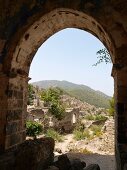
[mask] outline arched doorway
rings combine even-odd
[[[3,66],[1,69],[2,74],[0,79],[4,84],[1,83],[1,98],[2,106],[6,109],[2,109],[1,116],[1,124],[2,122],[1,131],[1,141],[0,145],[1,150],[7,149],[12,147],[24,141],[25,139],[25,121],[24,114],[26,110],[26,99],[29,67],[33,57],[39,47],[45,40],[56,32],[63,29],[68,27],[77,28],[90,32],[101,40],[105,45],[108,49],[111,55],[114,66],[113,76],[115,77],[115,94],[117,111],[116,122],[116,155],[118,158],[120,164],[119,169],[123,168],[126,162],[125,158],[126,154],[125,152],[127,135],[126,134],[126,120],[127,118],[125,114],[126,112],[126,93],[127,81],[125,80],[126,74],[126,63],[123,58],[126,56],[126,45],[124,37],[122,39],[120,34],[117,40],[116,33],[110,27],[110,23],[106,23],[105,17],[102,12],[95,14],[95,10],[98,9],[98,4],[94,2],[85,4],[88,6],[84,6],[84,3],[75,2],[67,3],[57,2],[51,3],[47,4],[47,2],[43,7],[45,10],[41,16],[41,11],[38,11],[38,20],[36,16],[31,13],[31,17],[30,22],[22,24],[22,29],[19,28],[12,38],[8,42],[8,52],[5,59],[3,61]],[[15,118],[11,115],[18,115],[16,123],[15,122]],[[113,27],[117,26],[116,32],[118,33],[119,26],[117,24]],[[11,141],[12,135],[16,140]],[[6,93],[3,95],[3,88]],[[10,130],[10,127],[17,127]],[[50,5],[52,6],[50,9]]]

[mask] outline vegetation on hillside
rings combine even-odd
[[[52,138],[57,142],[62,142],[63,140],[63,136],[53,129],[48,129],[45,134],[46,137],[51,137]]]
[[[108,98],[106,98],[106,97],[99,94],[94,91],[89,91],[79,88],[81,89],[77,89],[67,90],[68,94],[75,97],[80,100],[84,102],[86,102],[97,107],[108,108],[109,108],[109,105]]]
[[[46,81],[42,81],[33,83],[33,85],[37,85],[41,88],[49,89],[47,88],[52,87],[58,87],[64,91],[64,93],[66,93],[71,96],[74,97],[75,97],[80,100],[84,102],[86,102],[92,105],[95,105],[97,107],[109,108],[109,104],[108,100],[112,98],[108,96],[101,92],[97,91],[96,91],[92,89],[87,86],[83,85],[78,85],[70,82],[64,81],[48,80]]]
[[[109,115],[114,117],[115,111],[115,101],[113,96],[112,99],[109,100],[109,102],[110,106],[108,110],[109,114]]]
[[[58,120],[60,120],[64,117],[65,109],[63,105],[60,100],[60,94],[61,96],[63,92],[62,91],[60,88],[50,88],[46,90],[43,90],[41,94],[41,99],[45,102],[44,104],[49,107],[49,113],[50,113],[55,116]]]
[[[103,115],[99,114],[91,115],[93,114],[88,114],[84,116],[85,119],[90,120],[98,121],[103,120],[108,120],[106,119],[108,118]]]

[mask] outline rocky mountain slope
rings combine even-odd
[[[42,88],[46,89],[50,87],[58,87],[62,89],[71,96],[75,97],[80,100],[84,102],[84,101],[88,103],[97,107],[102,107],[107,108],[109,107],[109,103],[108,100],[112,98],[111,97],[99,91],[96,91],[87,86],[83,85],[80,85],[76,84],[66,81],[49,80],[43,80],[45,81],[40,81],[32,83],[35,86],[39,86],[39,88]]]

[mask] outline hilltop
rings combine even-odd
[[[44,81],[40,81],[32,83],[34,86],[38,86],[40,88],[46,89],[52,87],[58,87],[64,90],[67,94],[80,100],[84,102],[86,102],[97,107],[108,108],[109,106],[109,102],[108,102],[111,97],[99,91],[97,91],[85,85],[81,85],[75,84],[71,82],[66,81],[50,80],[42,80]]]

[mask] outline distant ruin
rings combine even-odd
[[[33,58],[40,45],[56,32],[66,28],[78,28],[89,32],[98,38],[108,49],[112,59],[113,65],[112,75],[114,78],[116,114],[115,117],[115,146],[116,150],[115,153],[117,165],[117,170],[126,170],[127,164],[127,0],[115,0],[109,1],[97,0],[99,1],[91,0],[84,1],[80,0],[40,0],[42,1],[34,0],[29,1],[23,0],[16,1],[6,0],[8,1],[0,0],[0,74],[0,152],[1,156],[0,160],[4,159],[4,155],[9,149],[13,149],[22,145],[26,138],[25,122],[27,109],[27,91],[29,70]],[[0,169],[6,166],[1,163]]]

